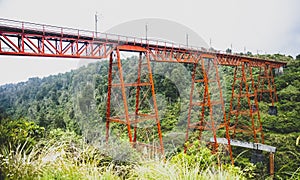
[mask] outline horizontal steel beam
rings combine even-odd
[[[278,68],[286,65],[286,62],[282,62],[271,60],[233,54],[228,54],[215,50],[209,50],[202,47],[194,47],[162,41],[126,36],[117,35],[77,29],[25,22],[0,18],[0,55],[36,56],[56,57],[75,58],[96,58],[94,59],[106,58],[115,48],[119,48],[122,51],[144,52],[149,51],[154,61],[187,63],[198,63],[199,59],[210,59],[215,58],[219,65],[232,66],[239,66],[241,63],[246,62],[253,67],[258,67],[267,64],[273,68]]]

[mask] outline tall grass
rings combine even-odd
[[[109,178],[117,179],[120,173],[116,169],[110,158],[100,153],[98,149],[86,144],[79,145],[65,141],[57,141],[59,142],[48,141],[45,145],[45,142],[38,144],[32,148],[25,148],[27,144],[19,145],[14,150],[11,146],[3,147],[1,148],[0,159],[0,172],[5,179],[104,179],[111,179]]]
[[[18,145],[15,149],[14,147],[13,149],[11,145],[7,145],[9,146],[1,149],[0,160],[1,163],[0,166],[1,167],[0,172],[8,179],[30,179],[30,178],[38,175],[41,171],[41,166],[37,161],[36,157],[38,156],[38,152],[34,149],[28,150],[30,148],[26,147],[26,143]]]
[[[211,157],[205,152],[195,156],[197,161],[191,156],[180,154],[174,156],[168,160],[160,159],[139,159],[139,162],[125,162],[115,161],[110,157],[102,153],[108,150],[99,149],[85,143],[79,141],[75,142],[71,140],[59,140],[54,139],[45,141],[39,143],[33,147],[29,147],[25,144],[17,146],[15,149],[10,146],[1,149],[0,154],[0,172],[5,179],[61,179],[65,180],[72,179],[119,179],[177,179],[188,179],[192,180],[197,179],[243,179],[242,175],[234,172],[227,168],[224,169],[215,165],[210,161]],[[130,153],[137,153],[128,151],[130,157]]]
[[[240,174],[233,173],[220,167],[214,167],[212,166],[208,168],[201,168],[202,165],[196,164],[192,168],[187,162],[183,164],[181,163],[176,163],[169,161],[159,161],[144,163],[136,168],[135,171],[138,175],[139,179],[163,180],[193,180],[197,179],[202,180],[208,180],[213,179],[217,180],[230,179],[246,179]]]

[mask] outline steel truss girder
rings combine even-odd
[[[26,34],[21,32],[10,32],[0,31],[0,54],[5,55],[37,56],[55,57],[76,58],[95,58],[99,59],[108,57],[109,53],[115,48],[116,44],[108,42],[98,39],[85,38],[80,36],[65,37],[63,34],[59,35],[44,35],[38,32],[30,34]]]
[[[178,45],[171,43],[161,41],[144,39],[140,38],[109,34],[83,30],[34,23],[18,21],[0,18],[0,55],[44,56],[55,57],[78,58],[106,58],[114,50],[116,46],[127,45],[145,48],[153,54],[153,59],[157,61],[171,62],[194,63],[199,60],[199,55],[216,56],[219,65],[224,65],[235,66],[240,65],[242,60],[248,60],[253,67],[261,66],[266,63],[268,63],[274,68],[278,68],[286,65],[287,63],[233,54],[227,54],[216,51],[209,51],[204,48],[190,47],[183,45]],[[136,48],[130,51],[135,51]]]
[[[153,59],[153,61],[160,62],[186,63],[195,63],[199,61],[201,57],[201,54],[196,52],[190,52],[182,50],[167,49],[159,48],[148,48],[151,54],[151,56]]]
[[[243,62],[247,61],[249,65],[250,65],[253,67],[260,67],[266,65],[264,64],[268,64],[273,68],[278,68],[286,65],[286,63],[284,62],[275,61],[271,60],[261,59],[253,57],[241,56],[237,55],[229,54],[216,53],[218,64],[226,66],[239,66],[243,64]]]

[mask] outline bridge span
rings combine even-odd
[[[280,67],[285,65],[285,63],[276,61],[225,53],[213,50],[213,51],[200,47],[196,47],[156,40],[118,35],[114,34],[102,33],[92,31],[63,27],[26,22],[12,20],[0,18],[0,54],[6,55],[60,57],[75,58],[96,58],[94,59],[108,58],[111,52],[118,47],[120,50],[129,51],[150,51],[154,56],[153,60],[156,61],[177,62],[186,63],[194,63],[199,60],[200,56],[216,56],[219,65],[228,65],[232,66],[239,65],[241,60],[247,60],[254,66],[260,66],[263,64],[267,63],[274,67]]]
[[[269,97],[271,104],[270,109],[277,111],[273,103],[277,101],[276,88],[274,80],[273,69],[283,67],[287,63],[271,60],[233,54],[222,53],[218,51],[155,40],[89,31],[63,27],[11,20],[0,18],[0,55],[30,56],[49,57],[72,58],[109,59],[108,85],[107,100],[106,129],[106,140],[109,140],[110,123],[120,123],[126,125],[129,142],[135,147],[140,145],[150,147],[150,146],[138,141],[138,128],[137,124],[146,121],[153,120],[156,124],[158,141],[157,146],[150,145],[153,148],[164,154],[163,140],[156,101],[152,72],[150,62],[188,63],[193,64],[191,88],[187,121],[186,141],[190,140],[190,130],[198,130],[200,139],[202,131],[207,130],[211,131],[213,135],[212,143],[215,152],[219,145],[217,135],[218,129],[224,129],[227,143],[219,142],[228,145],[231,161],[233,163],[232,149],[230,144],[237,133],[241,132],[249,135],[254,143],[264,143],[264,138],[258,103],[260,97],[264,95]],[[136,82],[129,83],[125,83],[122,70],[122,65],[120,55],[121,51],[127,51],[139,53],[138,67],[137,71],[138,75]],[[230,107],[228,112],[225,111],[225,107],[218,69],[219,66],[234,66],[234,75],[232,87],[232,95],[230,101]],[[153,99],[153,108],[151,112],[143,114],[139,111],[141,102],[143,99],[141,92],[141,87],[148,87]],[[122,95],[121,101],[122,107],[122,113],[117,115],[111,113],[112,107],[111,105],[112,97],[116,89],[120,90]],[[135,103],[134,112],[131,112],[125,90],[129,87],[136,88]],[[216,126],[214,116],[214,106],[221,106],[223,117],[221,125]],[[208,85],[215,82],[218,89],[218,100],[212,100],[212,95]],[[192,112],[194,107],[200,108],[201,112],[198,120],[192,122]],[[193,95],[198,88],[202,88],[203,92],[201,99],[193,99]],[[258,79],[253,78],[252,68],[259,68],[261,72]],[[205,64],[209,64],[213,69],[215,76],[212,78],[207,76],[209,70]],[[249,120],[249,125],[239,126],[241,118]],[[146,73],[147,77],[143,82],[141,79],[141,73]],[[113,82],[113,77],[118,77],[119,82]],[[246,102],[246,107],[241,106],[242,101]],[[206,108],[208,113],[204,113]],[[274,162],[273,158],[269,161]],[[274,169],[270,168],[272,173]]]

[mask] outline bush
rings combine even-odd
[[[83,142],[80,144],[65,140],[55,141],[55,139],[45,139],[31,148],[27,147],[26,143],[18,145],[16,149],[10,146],[2,149],[0,155],[0,171],[3,175],[5,179],[96,179],[102,174],[106,174],[107,177],[110,172],[113,175],[111,170],[108,171],[108,167],[111,166],[111,159],[100,152],[100,150]]]
[[[216,164],[216,159],[217,159],[215,155],[212,155],[211,151],[207,148],[205,146],[201,146],[199,142],[200,141],[195,141],[195,143],[188,148],[186,153],[183,152],[183,151],[176,155],[175,155],[171,158],[171,162],[180,164],[183,166],[187,166],[193,168],[197,165],[200,169],[201,170],[209,168],[209,167],[217,165]]]
[[[23,119],[14,120],[8,119],[3,119],[5,120],[1,120],[0,127],[0,149],[1,147],[9,145],[15,148],[16,148],[21,144],[26,144],[26,146],[31,146],[35,145],[38,141],[40,139],[44,136],[45,129],[44,128],[37,125],[34,122]]]

